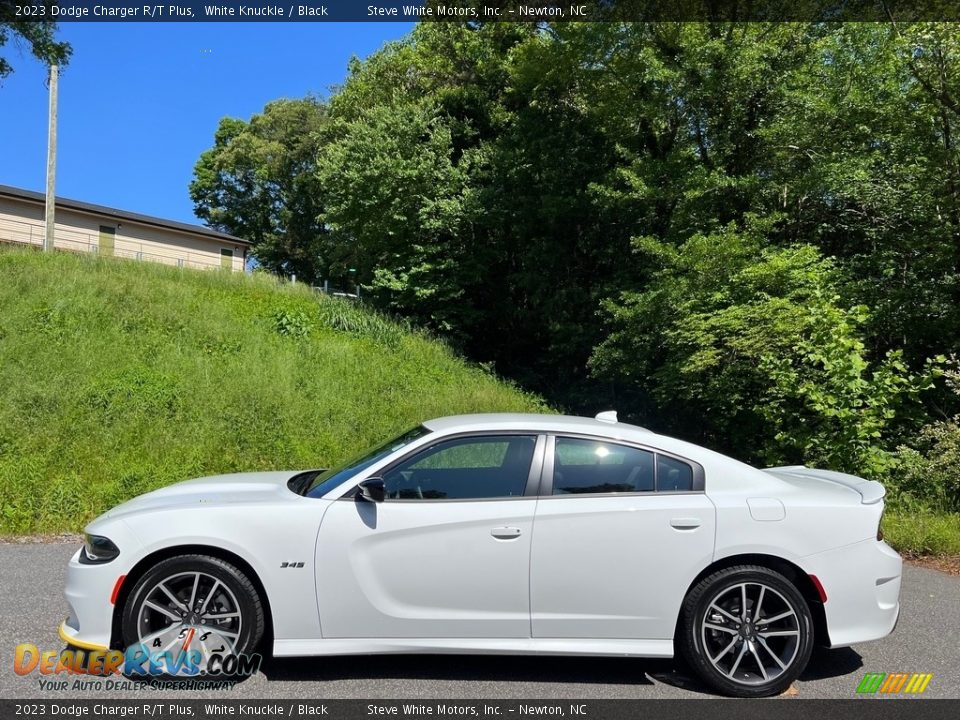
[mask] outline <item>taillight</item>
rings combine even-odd
[[[824,587],[819,579],[816,575],[810,574],[809,577],[818,595],[819,599],[821,603],[827,603],[827,595]]]

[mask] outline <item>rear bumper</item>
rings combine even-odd
[[[819,578],[827,595],[827,601],[824,606],[831,648],[842,647],[884,638],[892,632],[899,619],[902,560],[898,554],[884,542],[871,539],[804,558],[805,569]]]

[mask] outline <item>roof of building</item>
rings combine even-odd
[[[226,242],[245,245],[252,245],[249,241],[202,226],[170,220],[65,198],[57,197],[55,202],[57,207],[111,218],[116,220],[142,224],[206,237]],[[0,196],[4,196],[41,203],[45,203],[45,194],[37,192],[0,184]]]

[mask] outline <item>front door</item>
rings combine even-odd
[[[322,633],[325,638],[529,638],[529,565],[533,519],[537,501],[533,494],[540,470],[539,462],[532,462],[545,441],[533,435],[466,436],[440,441],[404,459],[382,473],[388,497],[380,503],[350,497],[333,502],[322,519],[317,548],[317,585]]]
[[[715,508],[702,491],[702,472],[697,465],[651,450],[596,439],[557,437],[548,444],[544,492],[537,509],[531,558],[531,590],[532,634],[536,638],[672,639],[678,612],[690,582],[711,561],[714,547]]]

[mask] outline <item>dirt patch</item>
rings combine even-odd
[[[906,561],[917,566],[933,569],[955,576],[960,576],[960,555],[948,555],[944,556],[905,556]]]
[[[15,536],[0,536],[0,543],[11,544],[83,544],[83,536],[73,533],[60,533],[58,534]]]

